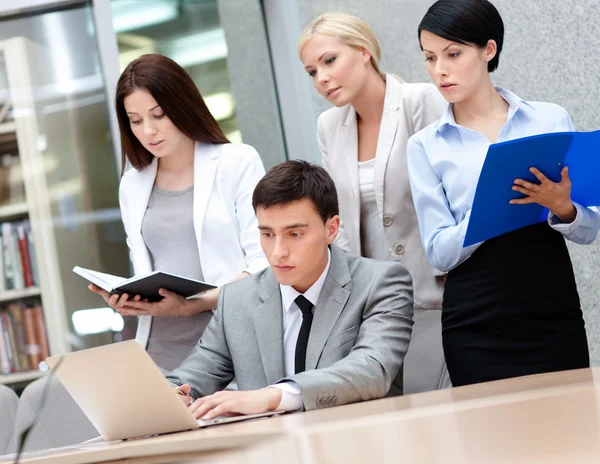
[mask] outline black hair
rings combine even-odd
[[[330,218],[339,214],[339,209],[337,192],[334,182],[325,169],[317,165],[301,160],[290,160],[277,165],[270,169],[257,185],[253,193],[252,203],[255,213],[259,206],[265,209],[275,205],[284,205],[299,201],[305,198],[310,199],[324,223]]]
[[[501,16],[493,4],[486,0],[438,0],[428,10],[418,27],[418,33],[419,43],[422,50],[421,39],[421,32],[426,31],[451,41],[467,45],[474,44],[480,47],[485,47],[489,40],[495,40],[497,47],[497,52],[495,56],[488,64],[488,72],[493,72],[498,66],[503,44],[504,32],[504,26]]]

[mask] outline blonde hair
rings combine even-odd
[[[381,44],[371,29],[364,21],[357,17],[345,13],[337,12],[328,12],[320,15],[316,18],[305,28],[300,37],[298,45],[298,50],[299,56],[306,43],[310,40],[314,34],[321,34],[335,37],[347,45],[366,49],[371,55],[371,63],[376,72],[385,80],[387,76],[379,69],[379,63],[381,56]],[[394,76],[401,81],[400,77]]]

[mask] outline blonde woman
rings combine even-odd
[[[343,13],[326,13],[318,17],[307,26],[299,39],[299,56],[317,91],[335,106],[318,117],[318,136],[323,165],[335,181],[339,197],[342,226],[336,243],[348,252],[380,260],[396,260],[407,267],[413,278],[415,309],[413,333],[404,368],[404,393],[416,393],[450,386],[441,344],[441,308],[444,278],[429,263],[421,244],[417,219],[411,194],[406,163],[406,145],[410,136],[439,118],[444,110],[445,102],[432,84],[406,84],[379,69],[381,46],[371,29],[359,18]]]

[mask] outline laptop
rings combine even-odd
[[[123,439],[196,429],[201,427],[275,415],[283,411],[271,411],[266,413],[228,417],[218,417],[210,421],[196,420],[147,353],[136,340],[118,343],[47,358],[45,361],[91,422],[106,440]]]

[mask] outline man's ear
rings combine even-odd
[[[332,244],[336,238],[338,233],[341,221],[339,216],[335,215],[327,220],[325,224],[326,234],[326,238],[328,245]]]

